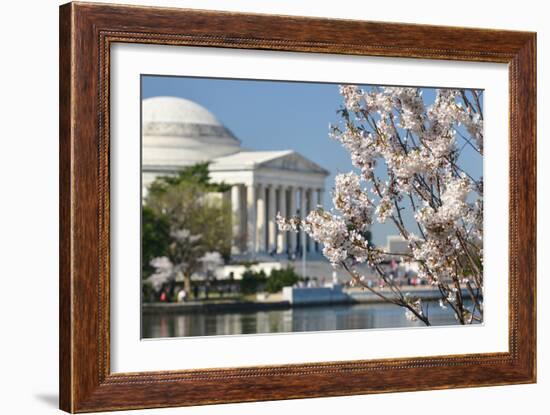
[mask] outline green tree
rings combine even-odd
[[[170,176],[163,176],[159,177],[149,185],[146,203],[156,198],[170,189],[178,186],[182,184],[196,184],[205,192],[226,192],[232,187],[224,183],[214,183],[210,181],[209,170],[209,163],[205,162],[186,167],[180,170],[176,175]]]
[[[267,278],[266,274],[263,270],[256,272],[249,268],[248,267],[242,275],[240,282],[240,289],[242,294],[254,294],[265,285]]]
[[[207,252],[218,252],[224,259],[228,259],[230,255],[232,233],[231,228],[231,209],[228,201],[221,194],[231,188],[227,185],[210,182],[208,171],[208,163],[202,163],[182,169],[177,175],[160,177],[155,180],[150,186],[145,201],[145,207],[151,210],[156,217],[167,221],[169,228],[169,242],[164,254],[174,266],[169,278],[175,278],[174,273],[182,273],[184,280],[186,292],[191,292],[191,275],[201,269],[203,265],[202,259]]]
[[[266,291],[270,293],[274,293],[279,292],[286,286],[292,286],[297,283],[300,279],[300,277],[294,270],[291,266],[287,266],[286,268],[278,270],[275,269],[271,271],[270,275],[266,283]]]
[[[142,278],[146,278],[150,276],[154,270],[150,263],[153,258],[159,257],[165,255],[168,249],[170,242],[170,228],[168,220],[165,216],[157,214],[148,206],[143,206],[142,211]]]

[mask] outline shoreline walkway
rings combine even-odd
[[[384,301],[370,291],[359,288],[353,288],[344,290],[346,297],[338,301],[313,301],[306,303],[294,304],[284,299],[280,293],[270,295],[261,300],[250,301],[240,299],[193,300],[177,303],[165,303],[161,302],[145,303],[142,306],[142,312],[147,315],[164,314],[183,314],[200,312],[205,313],[216,313],[249,312],[273,310],[282,310],[297,307],[317,307],[325,305],[345,305],[368,304],[384,303]],[[422,286],[403,286],[401,288],[404,293],[408,293],[425,301],[434,301],[440,299],[440,294],[438,290],[432,287]],[[388,288],[384,288],[379,291],[383,294],[392,294]],[[463,295],[467,298],[469,296],[466,289],[462,289]]]

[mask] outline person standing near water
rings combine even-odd
[[[187,296],[187,292],[183,289],[182,289],[178,292],[177,297],[177,302],[185,302]]]

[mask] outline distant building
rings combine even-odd
[[[388,235],[387,238],[386,252],[394,254],[410,254],[411,252],[410,248],[407,241],[400,235]]]
[[[385,249],[387,253],[406,255],[408,257],[401,257],[398,255],[394,257],[399,263],[398,268],[393,272],[396,272],[396,276],[412,277],[416,277],[419,270],[418,263],[415,261],[411,261],[409,255],[411,254],[411,250],[406,240],[400,235],[387,235],[387,243]],[[391,272],[391,268],[387,270]]]
[[[142,176],[143,196],[149,184],[158,176],[174,174],[181,168],[203,162],[210,162],[210,175],[213,181],[233,185],[225,197],[230,198],[233,214],[233,227],[234,241],[231,252],[237,256],[252,257],[296,252],[301,239],[299,235],[279,232],[275,222],[277,211],[286,216],[306,213],[322,203],[325,189],[325,180],[329,172],[295,151],[290,150],[274,151],[255,151],[242,148],[240,140],[209,111],[195,102],[175,97],[156,97],[143,100],[142,125]],[[306,237],[306,252],[318,252],[320,247]]]

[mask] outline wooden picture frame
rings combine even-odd
[[[280,16],[98,4],[70,3],[60,7],[60,408],[69,412],[84,412],[329,396],[528,383],[536,382],[536,33]],[[109,90],[110,46],[117,42],[288,51],[505,63],[509,65],[510,186],[509,295],[509,352],[413,358],[294,364],[273,366],[136,373],[110,373],[109,298],[110,231],[109,212]]]

